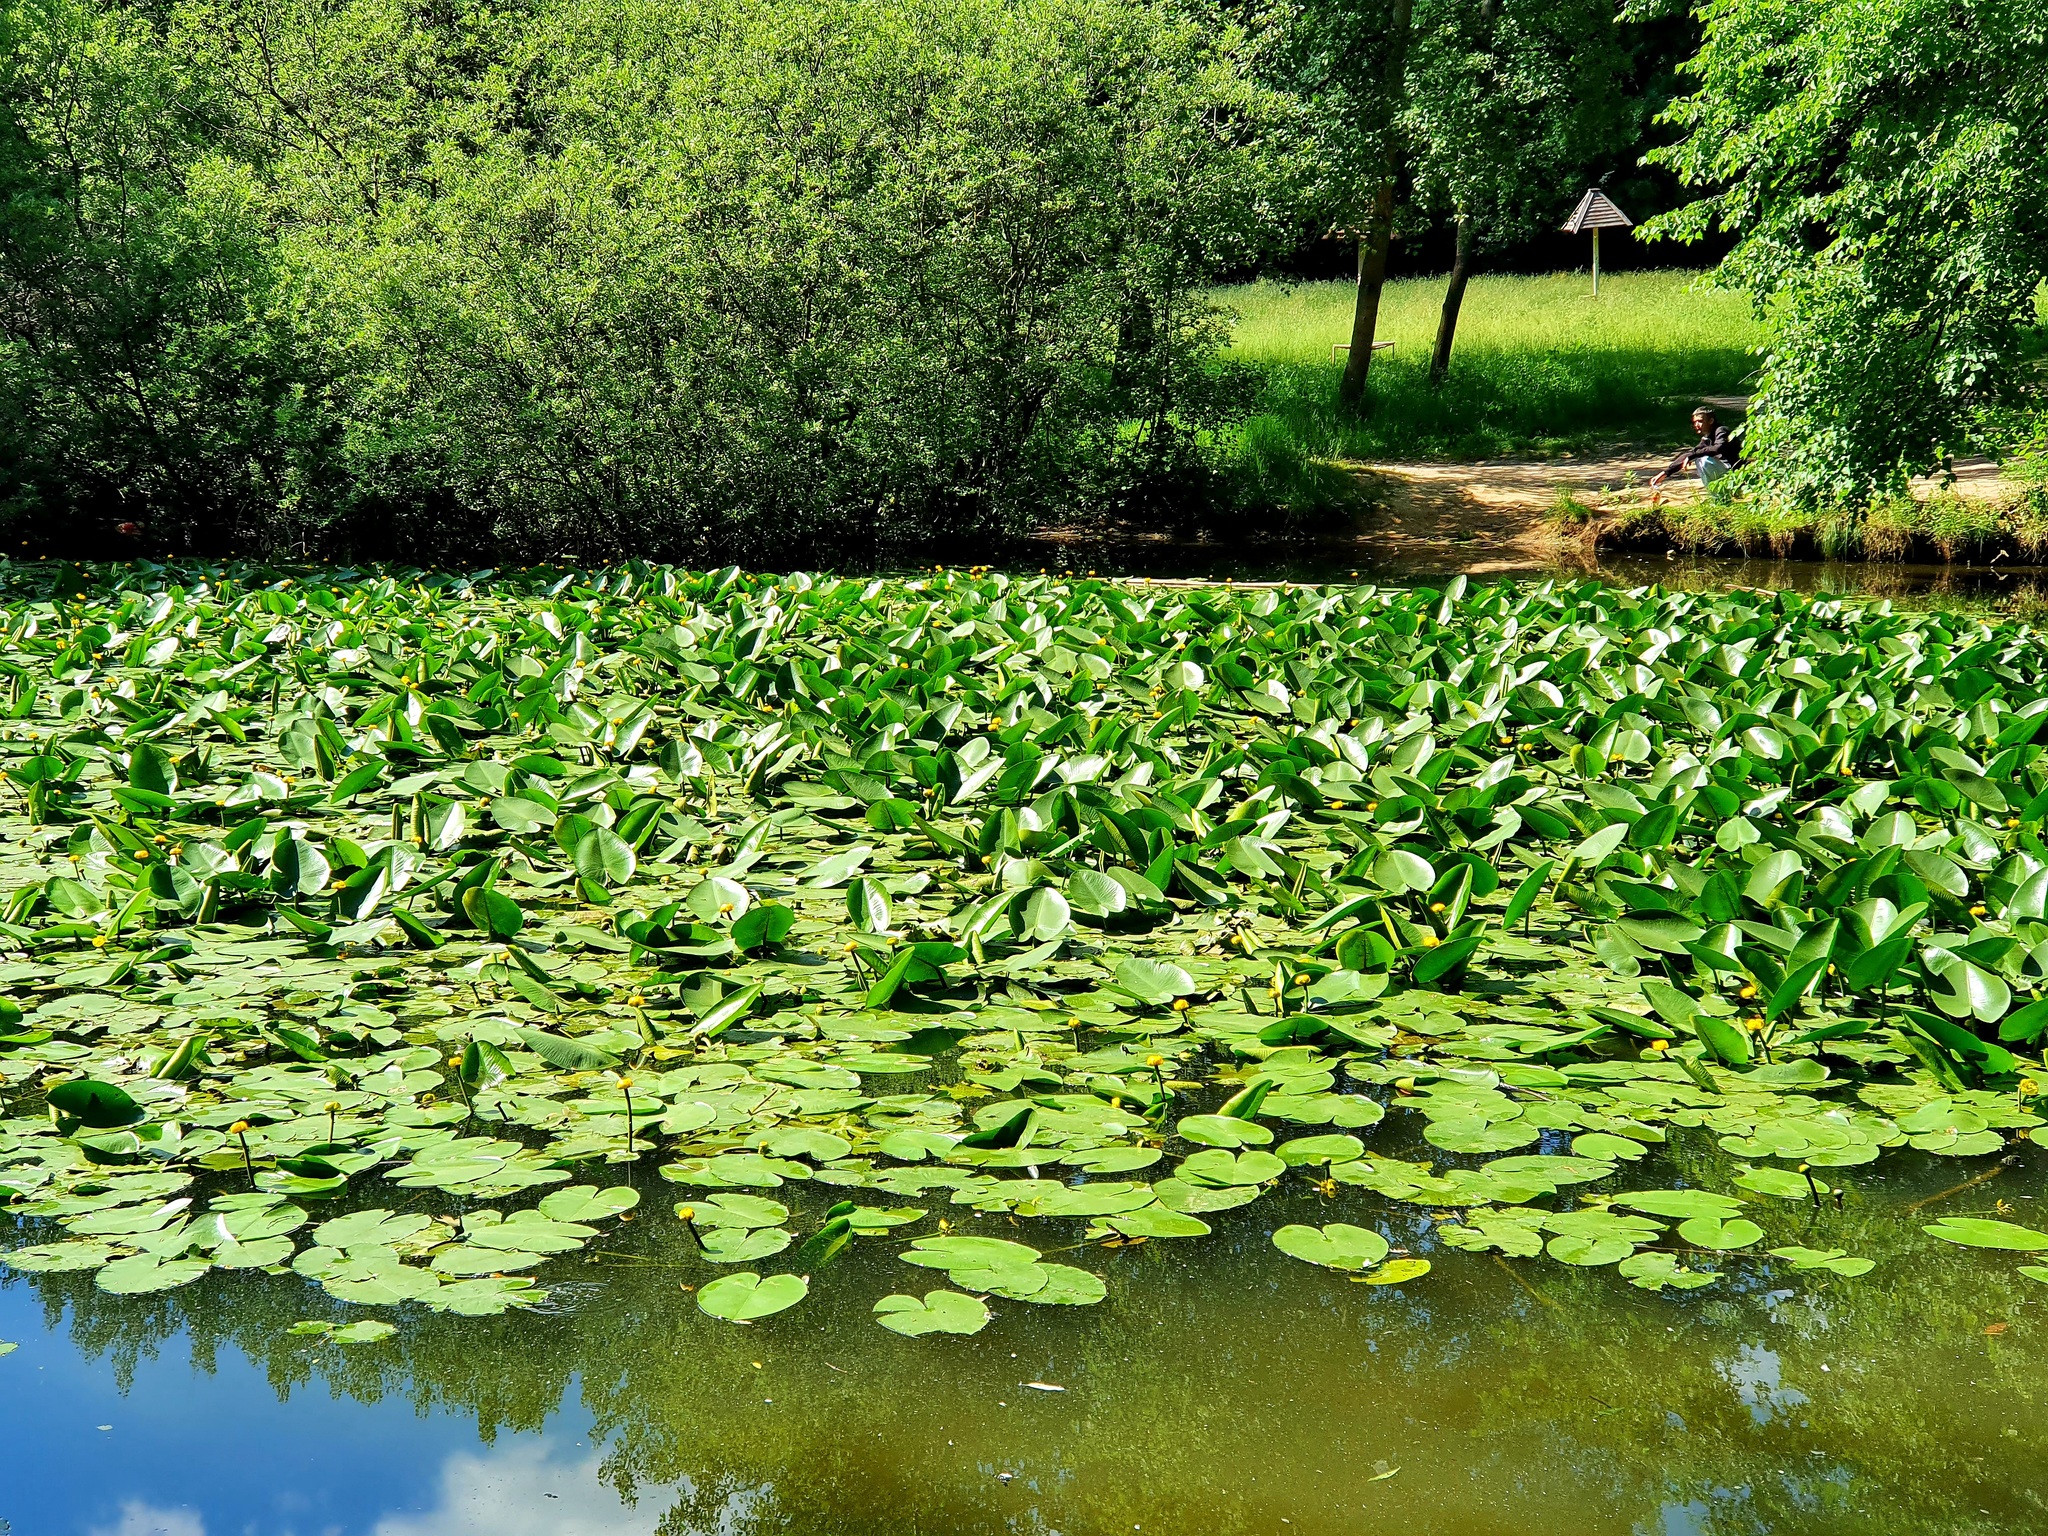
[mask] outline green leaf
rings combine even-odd
[[[1700,1215],[1681,1222],[1677,1232],[1683,1240],[1696,1247],[1713,1250],[1728,1250],[1750,1246],[1763,1239],[1763,1228],[1744,1218],[1725,1218],[1715,1215]]]
[[[1273,1141],[1273,1132],[1251,1120],[1220,1114],[1183,1116],[1176,1124],[1176,1134],[1189,1141],[1205,1146],[1230,1148],[1267,1145]]]
[[[637,866],[636,856],[631,846],[610,829],[600,826],[594,828],[577,843],[572,858],[573,865],[579,876],[607,887],[623,886],[633,879]]]
[[[524,927],[525,913],[517,902],[503,893],[474,886],[462,894],[462,909],[473,924],[494,939],[507,940],[517,935]]]
[[[2016,1251],[2048,1251],[2048,1234],[2004,1221],[1984,1218],[1949,1217],[1924,1226],[1922,1230],[1947,1242],[1972,1247]]]
[[[1415,891],[1427,891],[1436,880],[1436,871],[1429,861],[1408,850],[1396,848],[1385,851],[1374,864],[1371,877],[1382,889],[1397,895]]]
[[[1744,1030],[1717,1017],[1701,1014],[1695,1018],[1694,1023],[1699,1039],[1721,1063],[1731,1066],[1746,1066],[1752,1058],[1750,1037]]]
[[[854,879],[847,887],[846,900],[847,919],[859,931],[874,934],[888,933],[891,921],[891,907],[884,889],[878,881],[862,876]]]
[[[1128,959],[1117,963],[1114,974],[1118,986],[1142,1002],[1155,1005],[1170,1004],[1175,998],[1195,995],[1200,989],[1192,977],[1180,967],[1172,963],[1145,959]]]
[[[747,1324],[786,1310],[800,1302],[808,1293],[808,1282],[800,1276],[778,1275],[763,1279],[755,1272],[744,1271],[708,1282],[697,1293],[697,1306],[708,1315],[732,1323]]]
[[[57,1084],[48,1089],[47,1100],[53,1109],[85,1126],[104,1129],[134,1125],[147,1118],[147,1112],[124,1090],[114,1085],[89,1079],[78,1079]]]
[[[877,1302],[872,1310],[881,1326],[908,1337],[919,1337],[933,1333],[971,1335],[979,1332],[991,1319],[992,1315],[983,1301],[955,1292],[936,1290],[927,1293],[921,1301],[908,1295],[892,1294]]]
[[[272,862],[270,882],[279,895],[293,898],[317,894],[328,885],[331,872],[329,864],[321,852],[310,843],[295,836],[279,840]]]
[[[795,923],[795,913],[788,907],[773,902],[752,908],[732,925],[733,944],[743,952],[779,945],[787,938]]]
[[[1334,1223],[1321,1228],[1294,1224],[1283,1226],[1272,1234],[1271,1243],[1289,1256],[1328,1268],[1347,1271],[1359,1271],[1379,1263],[1389,1253],[1389,1243],[1377,1232],[1344,1223]]]
[[[513,1031],[514,1037],[521,1046],[538,1056],[549,1065],[563,1072],[582,1072],[602,1070],[618,1065],[618,1058],[602,1050],[579,1041],[540,1030],[523,1028]]]

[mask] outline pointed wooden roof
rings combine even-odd
[[[1625,214],[1598,188],[1588,190],[1562,228],[1565,232],[1574,234],[1602,228],[1632,228],[1632,220]]]

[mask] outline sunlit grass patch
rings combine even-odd
[[[1305,479],[1314,461],[1430,457],[1482,458],[1677,441],[1687,434],[1689,410],[1701,397],[1748,394],[1762,332],[1744,297],[1703,287],[1697,273],[1645,272],[1607,277],[1596,300],[1585,274],[1476,277],[1467,291],[1448,380],[1438,390],[1426,378],[1445,286],[1443,277],[1390,283],[1381,310],[1379,337],[1395,344],[1373,360],[1369,410],[1354,419],[1339,411],[1336,396],[1345,361],[1333,348],[1349,340],[1354,289],[1345,282],[1287,283],[1264,281],[1218,290],[1214,296],[1237,316],[1230,357],[1265,374],[1264,391],[1243,440],[1259,445],[1257,487],[1272,487],[1283,462],[1298,464]],[[1316,501],[1305,485],[1291,495],[1267,496],[1268,505]]]

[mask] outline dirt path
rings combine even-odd
[[[1357,473],[1367,502],[1354,517],[1354,534],[1374,563],[1460,570],[1476,575],[1551,568],[1570,561],[1577,542],[1552,528],[1543,515],[1563,490],[1593,508],[1631,484],[1643,484],[1662,467],[1662,459],[1634,455],[1609,458],[1567,458],[1537,462],[1510,461],[1385,463],[1362,466]]]
[[[1544,515],[1563,493],[1596,512],[1649,495],[1648,482],[1669,460],[1663,455],[1630,453],[1601,457],[1566,456],[1546,461],[1398,462],[1363,465],[1356,470],[1366,502],[1354,516],[1351,532],[1362,562],[1484,575],[1588,564],[1591,558],[1577,535],[1560,531]],[[1965,497],[1988,498],[2003,492],[1997,464],[1982,459],[1958,463],[1955,489]],[[1675,481],[1662,488],[1665,499],[1684,500],[1700,494],[1696,484]]]

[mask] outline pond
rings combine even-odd
[[[876,581],[638,567],[469,577],[212,568],[13,569],[0,617],[0,1515],[9,1536],[427,1536],[431,1533],[1641,1533],[2020,1531],[2046,1525],[2048,1262],[2042,1084],[2048,1081],[2048,691],[2024,616],[1600,584],[1222,589],[952,572]]]
[[[705,1320],[680,1286],[704,1278],[658,1187],[613,1256],[555,1261],[549,1311],[490,1319],[413,1317],[385,1342],[345,1347],[288,1334],[295,1319],[338,1314],[298,1279],[216,1275],[162,1298],[108,1298],[82,1276],[17,1277],[0,1289],[0,1335],[22,1346],[0,1364],[0,1430],[9,1449],[0,1507],[16,1536],[286,1536],[453,1536],[457,1533],[1094,1533],[1122,1532],[1477,1533],[2019,1532],[2048,1523],[2048,1289],[2013,1277],[1998,1256],[1941,1248],[1895,1214],[1961,1181],[1955,1162],[1909,1154],[1862,1180],[1845,1212],[1795,1210],[1783,1231],[1880,1258],[1870,1279],[1784,1282],[1755,1273],[1683,1295],[1638,1292],[1608,1270],[1518,1265],[1433,1244],[1419,1220],[1395,1229],[1436,1266],[1422,1282],[1378,1287],[1311,1271],[1275,1251],[1266,1236],[1283,1221],[1383,1220],[1371,1196],[1296,1194],[1219,1218],[1217,1240],[1091,1254],[1110,1282],[1106,1306],[1010,1310],[977,1337],[904,1339],[872,1326],[869,1305],[902,1283],[891,1245],[855,1253],[805,1307],[738,1329]],[[2035,1209],[2043,1158],[2031,1148],[2018,1165],[1920,1216]],[[1912,1233],[1913,1284],[1898,1280],[1898,1232]]]

